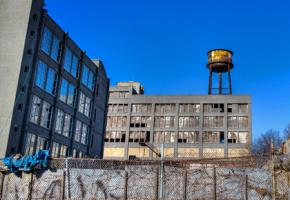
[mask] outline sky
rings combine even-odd
[[[253,138],[257,138],[262,133],[272,128],[282,132],[290,121],[290,14],[289,10],[290,1],[284,0],[245,0],[241,1],[211,0],[102,0],[46,0],[46,7],[49,14],[91,58],[100,58],[104,64],[112,86],[121,81],[137,81],[143,84],[146,94],[207,94],[209,72],[206,66],[208,49],[225,48],[233,51],[234,68],[231,72],[233,90],[233,94],[250,94],[252,98],[253,130]]]

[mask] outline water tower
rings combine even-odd
[[[207,67],[210,71],[209,83],[208,94],[232,94],[232,89],[230,72],[234,65],[233,66],[232,60],[233,52],[229,50],[223,49],[216,49],[208,51],[207,56],[208,54],[208,62]],[[216,88],[212,88],[213,82],[213,75],[218,76],[218,87]],[[224,87],[223,84],[223,77],[227,72],[228,85]]]

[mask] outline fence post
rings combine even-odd
[[[2,199],[2,195],[4,184],[4,178],[5,178],[4,174],[0,173],[0,199]]]
[[[213,199],[216,200],[217,199],[216,188],[216,167],[213,167]]]
[[[33,174],[34,173],[30,172],[30,180],[29,184],[28,199],[32,200],[30,199],[32,199],[33,185]],[[24,173],[23,171],[22,174]]]
[[[127,198],[128,186],[128,173],[126,169],[125,173],[125,177],[123,178],[125,178],[124,183],[124,200],[128,199]]]
[[[183,199],[186,200],[187,196],[187,169],[186,171],[185,169],[184,173],[183,177],[184,175],[184,179],[183,182],[184,180],[183,189]]]
[[[272,199],[275,200],[276,198],[276,186],[275,171],[273,166],[272,175]]]
[[[246,173],[245,178],[245,200],[248,200],[248,176]]]
[[[155,186],[156,190],[155,197],[156,200],[160,198],[158,198],[159,196],[159,171],[161,170],[157,169],[156,172],[156,188]]]
[[[65,181],[66,181],[65,174],[66,176],[65,171],[63,171],[62,176],[62,180],[61,185],[62,183],[61,187],[62,191],[61,192],[61,196],[62,194],[61,199],[64,200],[65,198],[65,184],[66,186]]]
[[[66,169],[65,167],[66,180],[65,178],[67,187],[66,194],[66,196],[67,200],[71,199],[70,198],[70,190],[69,175],[69,162],[68,164],[69,160],[70,159],[66,158],[65,163],[65,165]]]

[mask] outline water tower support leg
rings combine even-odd
[[[209,83],[208,94],[212,94],[212,69],[210,65],[210,72]]]
[[[232,88],[231,77],[230,72],[231,68],[230,70],[230,65],[228,65],[228,78],[229,90],[229,94],[232,94]]]
[[[219,72],[219,94],[222,94],[222,74],[223,73]]]

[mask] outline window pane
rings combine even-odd
[[[55,131],[60,134],[62,134],[63,121],[64,117],[64,112],[63,112],[60,110],[59,109],[57,115],[56,124]]]
[[[51,52],[51,57],[56,61],[57,61],[59,48],[60,47],[60,43],[59,39],[55,36],[54,35],[53,40]]]
[[[71,74],[75,77],[77,77],[78,69],[78,58],[74,55],[73,54],[72,61],[71,70]]]
[[[84,112],[85,102],[85,96],[81,91],[80,93],[79,106],[79,110],[78,108],[79,112],[83,113]]]
[[[69,137],[71,132],[72,124],[72,117],[70,115],[66,114],[65,117],[64,123],[63,134],[64,136]]]
[[[46,149],[47,147],[47,143],[46,139],[39,136],[38,135],[36,146],[36,151]]]
[[[28,154],[33,154],[35,144],[36,136],[32,134],[28,133],[27,136],[26,141],[25,152],[28,156]]]
[[[72,52],[67,48],[66,47],[65,54],[64,69],[66,69],[66,71],[70,72],[71,65],[72,61]]]
[[[87,86],[88,80],[88,75],[89,71],[87,67],[85,65],[83,66],[82,79],[82,83]]]
[[[46,64],[41,61],[40,60],[38,64],[38,68],[37,70],[35,84],[39,87],[43,89],[45,84],[46,70],[46,66],[47,68]]]
[[[74,106],[75,102],[75,96],[76,90],[74,86],[75,85],[69,84],[69,88],[68,92],[67,103],[68,104],[71,106]]]
[[[40,109],[41,103],[41,99],[36,96],[33,96],[31,111],[30,116],[30,121],[37,124],[40,116]]]
[[[52,157],[58,157],[59,153],[58,155],[59,149],[59,144],[55,142],[53,142],[52,147]]]
[[[82,125],[80,121],[76,121],[76,126],[75,137],[75,141],[80,142],[81,130],[82,126],[81,128]]]
[[[52,111],[52,107],[49,103],[45,102],[43,102],[42,112],[41,116],[41,120],[40,125],[46,128],[50,128],[51,117]]]
[[[49,55],[50,51],[50,48],[52,40],[52,34],[48,28],[46,27],[44,27],[43,35],[42,36],[41,49]]]
[[[62,79],[60,94],[60,95],[59,99],[64,102],[66,103],[67,97],[68,83],[65,79]]]
[[[55,94],[56,84],[55,86],[56,82],[56,78],[57,76],[54,70],[50,68],[48,68],[47,76],[46,87],[47,88],[45,88],[47,92],[54,95]]]
[[[84,123],[82,129],[81,142],[82,144],[86,144],[87,142],[88,128],[89,127],[85,124]]]

